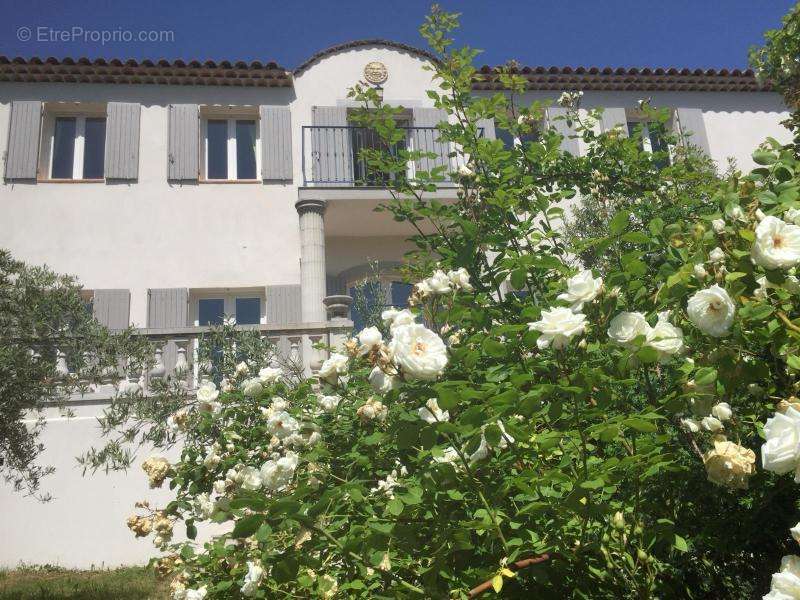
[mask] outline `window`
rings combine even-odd
[[[104,175],[105,135],[106,117],[81,115],[69,116],[53,115],[49,173],[51,179],[73,179],[80,180],[103,179]]]
[[[204,144],[204,172],[206,180],[257,180],[259,169],[260,143],[256,118],[215,118],[211,116],[203,120]]]
[[[531,130],[525,133],[520,136],[516,136],[509,131],[501,128],[496,128],[496,137],[503,142],[503,144],[506,149],[510,149],[517,145],[523,145],[539,141],[540,137],[540,125],[538,123],[533,126]]]
[[[204,292],[196,294],[193,306],[195,312],[194,319],[196,325],[204,326],[209,325],[221,325],[226,317],[234,317],[237,325],[253,325],[265,322],[264,301],[263,293],[255,292],[249,292],[243,291],[234,293],[227,292],[223,293]]]
[[[388,174],[371,170],[366,160],[362,159],[361,150],[376,150],[388,153],[393,156],[397,156],[399,152],[408,149],[407,139],[403,139],[389,146],[374,129],[363,127],[352,127],[350,131],[354,170],[354,180],[355,184],[371,186],[383,185],[393,178],[405,175],[396,173]],[[408,133],[409,120],[397,119],[397,127],[404,128]],[[432,136],[438,132],[431,130],[427,135]]]
[[[657,123],[655,123],[639,120],[628,120],[627,127],[629,137],[634,138],[639,137],[640,143],[640,148],[644,151],[660,155],[655,162],[659,169],[671,165],[669,148],[664,139]]]

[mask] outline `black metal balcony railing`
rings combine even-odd
[[[445,179],[449,182],[449,173],[457,168],[456,157],[451,157],[451,143],[439,141],[440,133],[436,127],[399,127],[406,132],[405,139],[391,146],[386,144],[375,131],[369,128],[353,126],[302,126],[303,150],[302,154],[304,185],[344,186],[383,186],[392,178],[389,174],[373,171],[361,157],[361,149],[373,149],[387,151],[396,156],[399,150],[418,150],[434,154],[435,158],[424,158],[408,164],[405,177],[413,177],[417,170],[431,171],[435,167],[445,166]]]

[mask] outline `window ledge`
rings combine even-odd
[[[106,179],[63,179],[41,178],[37,178],[37,183],[65,183],[69,184],[76,183],[105,183]]]
[[[206,184],[258,184],[262,182],[260,179],[228,180],[216,179],[203,179],[199,179],[199,183]]]

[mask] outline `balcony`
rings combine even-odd
[[[168,377],[177,378],[190,391],[195,390],[200,381],[200,372],[197,354],[201,335],[211,330],[206,325],[165,329],[139,329],[138,333],[144,336],[153,344],[155,351],[153,364],[147,372],[133,372],[121,366],[116,372],[108,374],[108,382],[97,385],[92,385],[85,394],[71,396],[69,402],[87,402],[92,403],[106,401],[115,395],[121,386],[136,385],[146,395],[153,379]],[[316,372],[328,355],[327,350],[314,348],[318,345],[338,346],[350,332],[352,325],[350,321],[342,317],[326,323],[309,323],[282,325],[243,325],[238,328],[256,330],[271,341],[274,348],[271,365],[286,368],[295,373],[309,376]],[[73,377],[80,379],[80,375],[71,368],[64,353],[59,353],[56,365],[57,374],[62,378]],[[115,386],[111,380],[122,378]]]
[[[453,148],[449,142],[439,142],[439,130],[435,127],[398,127],[407,133],[404,140],[392,146],[387,145],[373,129],[355,126],[302,126],[302,164],[304,187],[382,187],[390,182],[391,176],[384,173],[372,172],[364,161],[359,158],[361,149],[384,150],[395,156],[401,150],[430,152],[436,156],[409,163],[404,177],[413,178],[418,170],[430,171],[436,167],[445,167],[445,186],[452,183],[448,174],[458,168],[457,157],[449,156]]]

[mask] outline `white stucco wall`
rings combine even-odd
[[[145,326],[148,288],[177,287],[201,288],[244,287],[299,283],[299,227],[294,206],[302,180],[302,125],[310,125],[312,106],[345,104],[348,88],[363,78],[363,66],[376,59],[386,65],[390,76],[384,87],[384,101],[409,107],[433,105],[425,93],[431,83],[431,73],[422,69],[424,61],[415,55],[383,47],[360,47],[322,58],[295,79],[294,89],[0,83],[0,154],[6,150],[9,107],[11,100],[138,102],[142,104],[139,180],[131,184],[45,183],[0,185],[0,245],[29,263],[46,263],[58,271],[75,274],[87,288],[130,288],[132,323]],[[77,420],[52,419],[42,439],[47,449],[42,462],[56,466],[57,473],[43,482],[43,489],[52,491],[56,499],[44,506],[0,486],[0,566],[14,566],[20,562],[84,567],[102,563],[107,565],[143,563],[154,553],[150,541],[134,539],[123,523],[136,499],[167,500],[167,492],[148,490],[146,477],[136,465],[128,474],[82,476],[73,458],[99,442],[96,421],[102,405],[79,406]],[[229,105],[289,104],[292,114],[294,183],[288,184],[216,184],[174,185],[167,182],[167,104],[184,102]],[[751,150],[768,135],[786,141],[790,136],[778,123],[786,115],[778,95],[761,93],[720,94],[716,93],[648,93],[656,106],[702,107],[712,156],[723,168],[729,155],[744,169],[751,168]],[[329,206],[328,271],[330,275],[371,260],[400,260],[410,246],[392,217],[369,212],[378,203],[349,201]],[[583,106],[635,106],[641,92],[586,92]],[[557,92],[527,93],[522,101],[557,98]]]

